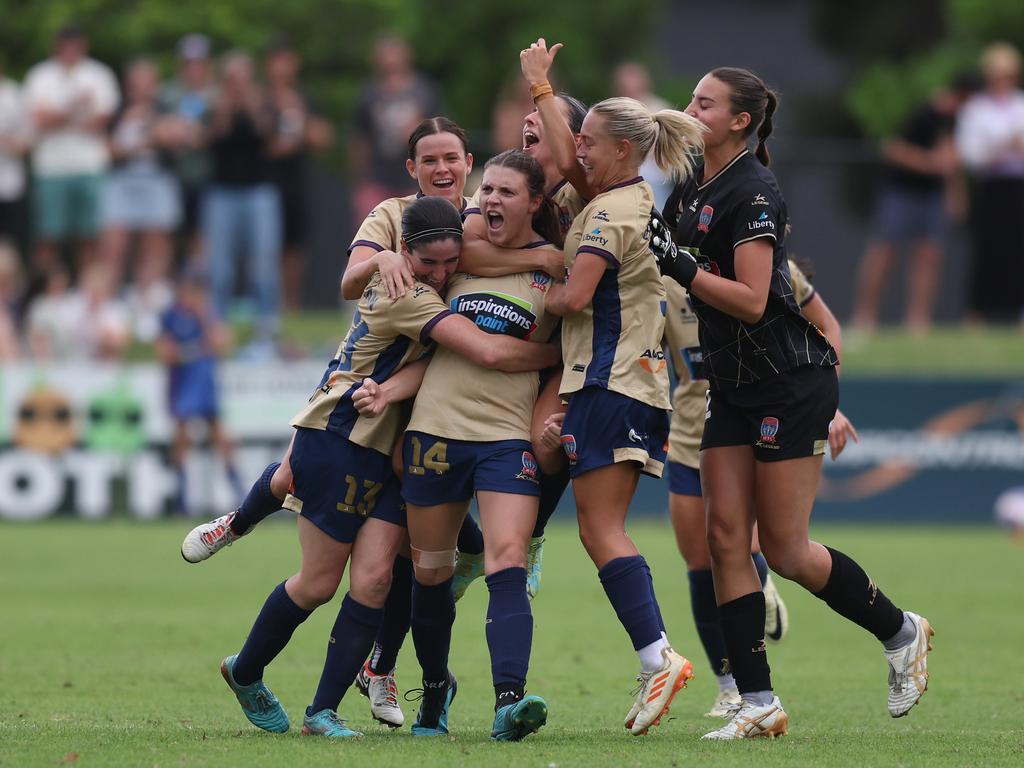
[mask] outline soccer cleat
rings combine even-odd
[[[484,575],[484,553],[472,554],[459,551],[453,577],[452,589],[455,602],[459,601],[465,593],[471,583]]]
[[[498,741],[518,741],[539,730],[547,722],[548,708],[545,701],[538,696],[530,695],[516,702],[500,707],[496,712],[491,734],[492,739]]]
[[[394,671],[384,674],[375,674],[369,670],[369,661],[366,661],[356,677],[355,684],[360,693],[369,699],[373,718],[380,723],[391,728],[401,727],[405,721],[404,715],[397,700],[397,688]]]
[[[223,548],[230,545],[240,537],[231,530],[230,524],[237,513],[236,510],[214,520],[195,527],[186,536],[181,545],[181,554],[186,561],[192,563],[198,563],[211,557]]]
[[[362,738],[363,734],[348,727],[346,721],[340,718],[336,712],[330,709],[324,709],[314,714],[310,715],[307,708],[301,733],[305,736],[315,735],[330,738]]]
[[[543,537],[535,537],[530,539],[527,555],[526,567],[527,573],[527,592],[530,599],[535,598],[540,589],[544,539]]]
[[[788,716],[783,709],[778,697],[773,697],[772,704],[765,706],[758,706],[744,702],[740,708],[734,712],[729,722],[720,728],[703,735],[701,740],[727,740],[764,737],[773,738],[788,734]]]
[[[449,731],[449,724],[448,719],[449,709],[457,693],[458,686],[455,676],[449,671],[447,682],[434,687],[425,687],[419,690],[421,694],[421,704],[411,731],[413,736],[424,737],[448,735]]]
[[[705,715],[705,717],[714,718],[731,718],[743,705],[741,697],[737,689],[733,688],[720,689],[713,706]]]
[[[686,687],[687,681],[693,678],[692,664],[689,660],[675,652],[671,647],[662,648],[663,666],[655,672],[640,674],[640,687],[634,707],[637,711],[629,710],[634,719],[630,725],[628,715],[626,723],[632,735],[645,735],[650,727],[659,725],[664,715],[668,713],[670,704],[679,690]]]
[[[916,626],[916,635],[911,643],[895,651],[886,650],[885,654],[889,667],[888,688],[888,707],[890,715],[895,718],[904,716],[918,702],[928,686],[927,653],[932,650],[931,638],[935,634],[927,619],[908,611],[904,613]]]
[[[763,588],[766,609],[765,628],[765,639],[774,643],[780,642],[788,631],[788,611],[769,573]]]
[[[276,733],[283,733],[288,731],[290,724],[288,716],[278,700],[261,679],[244,686],[234,682],[233,669],[238,655],[232,655],[222,661],[220,670],[224,679],[236,696],[244,714],[251,723],[261,729]]]

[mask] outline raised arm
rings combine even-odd
[[[444,317],[431,328],[429,337],[438,343],[451,349],[482,367],[510,372],[535,371],[555,365],[560,361],[560,345],[524,341],[507,336],[487,333],[476,327],[471,320],[456,314],[452,314]]]

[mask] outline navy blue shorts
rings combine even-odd
[[[403,444],[403,479],[401,493],[406,502],[420,506],[429,506],[470,500],[476,491],[489,491],[534,496],[540,496],[539,476],[540,472],[530,442],[523,440],[506,440],[487,442],[476,442],[441,438],[421,432],[411,431],[406,433]]]
[[[643,473],[660,479],[664,468],[670,424],[669,412],[600,387],[587,387],[571,395],[562,430],[562,445],[570,464],[570,477],[574,478],[590,470],[625,461],[639,462]]]
[[[669,491],[674,494],[697,497],[702,497],[702,489],[699,470],[676,462],[668,462],[668,479]]]
[[[293,476],[292,487],[282,506],[300,514],[333,539],[346,543],[352,543],[366,518],[378,519],[406,528],[406,514],[400,491],[400,484],[392,469],[390,458],[376,451],[356,444],[333,432],[307,428],[297,428],[290,456],[290,464]]]
[[[949,229],[948,215],[946,211],[945,194],[943,189],[921,193],[890,187],[881,192],[875,216],[874,233],[877,239],[888,242],[905,243],[921,240],[942,241],[946,236]]]

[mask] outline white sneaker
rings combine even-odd
[[[369,670],[367,661],[360,670],[355,681],[357,689],[370,700],[372,717],[382,724],[392,728],[401,727],[405,721],[404,715],[397,700],[397,686],[393,669],[388,674],[374,674]]]
[[[774,643],[781,641],[788,631],[788,611],[769,573],[763,588],[766,608],[765,631],[765,639]]]
[[[891,716],[897,718],[906,715],[919,700],[928,687],[927,653],[932,650],[931,638],[935,634],[927,619],[908,611],[904,613],[916,626],[916,634],[914,640],[906,646],[895,651],[884,651],[889,666],[888,689],[888,709]]]
[[[737,688],[731,688],[720,689],[713,706],[704,716],[711,718],[731,718],[733,714],[743,706],[742,699]]]
[[[744,703],[733,715],[729,722],[720,728],[703,735],[701,740],[727,740],[764,737],[774,738],[788,734],[788,717],[782,708],[778,697],[774,697],[772,703],[766,706],[757,706]]]
[[[663,665],[658,671],[639,675],[640,686],[636,700],[630,712],[634,721],[630,724],[628,715],[626,724],[633,735],[645,735],[650,727],[659,725],[663,716],[668,713],[670,704],[677,693],[687,685],[687,681],[693,678],[693,668],[691,662],[677,653],[670,647],[662,648]]]
[[[211,557],[223,548],[229,546],[240,537],[231,530],[230,525],[236,514],[237,510],[213,520],[195,527],[187,534],[182,543],[181,548],[182,557],[189,563],[198,563]]]

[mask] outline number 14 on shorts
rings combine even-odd
[[[415,436],[409,436],[412,454],[410,463],[407,470],[411,475],[424,475],[427,469],[433,470],[439,475],[443,474],[451,467],[447,460],[447,443],[443,441],[436,441],[424,452],[419,438]]]

